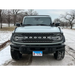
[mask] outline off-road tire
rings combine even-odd
[[[15,60],[20,60],[18,59],[22,58],[22,54],[18,51],[14,50],[12,51],[11,49],[11,57]]]
[[[65,54],[65,50],[61,50],[63,51],[56,51],[56,53],[54,53],[54,58],[57,60],[62,60],[64,58]]]

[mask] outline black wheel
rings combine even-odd
[[[63,51],[56,51],[56,53],[54,53],[54,58],[58,60],[62,60],[64,58],[65,54],[65,50]]]
[[[22,56],[22,54],[18,51],[14,50],[12,51],[11,49],[11,57],[15,60],[19,60]]]

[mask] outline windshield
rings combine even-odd
[[[48,17],[26,17],[28,18],[24,18],[23,23],[23,24],[28,25],[26,24],[31,25],[50,25],[52,23],[50,18]]]

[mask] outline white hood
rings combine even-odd
[[[15,32],[20,33],[42,33],[43,31],[43,33],[56,32],[60,32],[59,28],[57,27],[45,26],[25,26],[23,27],[18,27],[15,31]]]

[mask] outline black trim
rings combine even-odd
[[[18,27],[15,27],[14,32],[15,34],[15,32],[17,28]]]
[[[29,39],[24,39],[20,41],[17,41],[13,40],[14,35],[17,34],[17,35],[21,34],[23,36],[29,36],[27,37],[31,36],[34,37],[34,36],[38,37],[39,36],[43,37],[46,36],[46,37],[52,35],[50,36],[57,34],[61,34],[63,38],[63,34],[64,33],[58,33],[54,32],[56,33],[13,33],[12,35],[11,42],[12,40],[19,43],[53,43],[60,42],[64,39],[62,38],[61,40],[54,41],[54,40],[46,38],[47,39],[31,39],[27,38]]]
[[[62,28],[58,27],[60,31],[61,34],[61,29]]]
[[[51,45],[33,45],[35,46],[31,45],[16,45],[12,44],[10,45],[11,47],[12,52],[13,50],[17,50],[24,54],[32,54],[32,51],[43,51],[44,54],[54,53],[54,52],[62,50],[65,50],[65,45],[63,44]]]

